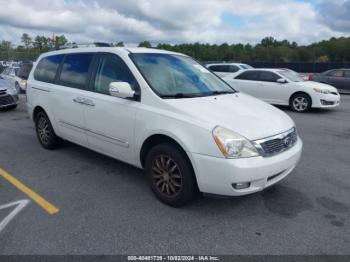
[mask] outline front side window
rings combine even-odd
[[[127,66],[121,58],[115,55],[103,55],[101,58],[98,66],[94,84],[94,90],[99,93],[105,94],[109,94],[109,84],[112,82],[128,82],[135,91],[137,83],[136,80]]]
[[[232,73],[234,73],[240,70],[237,66],[232,65],[230,66],[229,67],[229,71]]]
[[[294,82],[304,82],[305,80],[301,78],[299,74],[297,72],[290,70],[285,70],[277,72],[282,75],[284,77],[288,79],[289,81]]]
[[[247,71],[245,72],[244,72],[238,75],[235,79],[243,80],[258,81],[259,81],[259,72],[257,71]]]
[[[167,98],[174,98],[204,96],[220,94],[232,93],[236,92],[229,85],[194,60],[189,57],[180,55],[166,54],[140,53],[130,54],[131,58],[152,89],[161,97]]]
[[[251,66],[246,64],[242,64],[239,66],[243,69],[255,69]]]
[[[55,55],[53,56],[49,56],[44,58],[40,60],[34,72],[34,78],[35,80],[49,83],[53,83],[55,79],[57,71],[61,62],[62,61],[64,56],[62,55]]]
[[[87,82],[89,69],[92,62],[93,57],[93,53],[79,53],[77,54],[69,54],[65,57],[62,68],[61,74],[59,80],[61,84],[70,87],[82,89],[86,89]]]
[[[276,74],[272,72],[266,71],[260,71],[259,80],[265,82],[278,82],[276,81],[280,78],[282,78]]]
[[[327,74],[327,75],[331,77],[344,77],[344,72],[340,70],[335,70],[330,72]]]

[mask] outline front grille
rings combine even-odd
[[[256,141],[255,142],[256,147],[261,155],[265,157],[269,157],[283,152],[293,147],[296,143],[298,138],[297,133],[295,128],[292,129],[279,135],[265,139],[260,140]]]
[[[0,96],[3,95],[7,94],[6,93],[6,90],[2,90],[4,91],[0,91]]]
[[[13,100],[12,96],[8,95],[4,96],[0,96],[0,106],[4,106],[11,105],[15,103],[14,98]]]

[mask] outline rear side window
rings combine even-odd
[[[94,86],[94,91],[104,94],[109,94],[109,84],[112,82],[128,82],[135,91],[136,85],[137,85],[136,80],[127,66],[121,58],[116,55],[105,54],[101,58],[97,70]]]
[[[85,54],[87,53],[79,53],[77,54],[72,54],[66,55],[63,63],[59,81],[60,84],[65,86],[82,89],[86,89],[89,73],[89,69],[94,55],[91,53]]]
[[[41,59],[36,68],[34,72],[34,78],[35,80],[49,83],[53,83],[55,79],[57,71],[61,62],[62,62],[64,56],[62,55],[54,55],[56,56],[51,56]]]
[[[244,72],[238,75],[235,79],[243,80],[258,81],[259,81],[259,72],[257,71],[247,71],[245,72]]]
[[[216,66],[211,66],[209,67],[212,71],[217,72],[228,72],[226,73],[230,72],[230,69],[228,65],[214,65]]]
[[[277,82],[278,79],[283,78],[281,77],[276,74],[272,72],[266,71],[260,71],[259,79],[260,81],[269,82]]]

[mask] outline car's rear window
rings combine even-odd
[[[27,80],[31,70],[33,66],[33,64],[31,63],[25,63],[27,64],[22,64],[20,68],[18,73],[18,77],[20,77],[22,79]]]

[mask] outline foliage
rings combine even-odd
[[[224,43],[219,45],[215,44],[196,43],[176,44],[159,43],[156,48],[187,54],[201,61],[220,61],[275,62],[338,62],[336,61],[350,62],[350,37],[333,38],[306,46],[300,46],[295,42],[290,42],[287,40],[278,41],[272,37],[266,37],[259,43],[255,45],[247,44],[232,44]],[[4,40],[0,42],[0,60],[35,60],[41,53],[46,52],[52,49],[56,49],[60,46],[66,44],[68,41],[64,35],[56,36],[53,42],[53,38],[38,35],[34,37],[24,33],[21,38],[22,45],[15,46],[10,42]],[[149,41],[143,41],[137,46],[151,48],[152,46]],[[118,41],[114,46],[124,46],[124,42]]]

